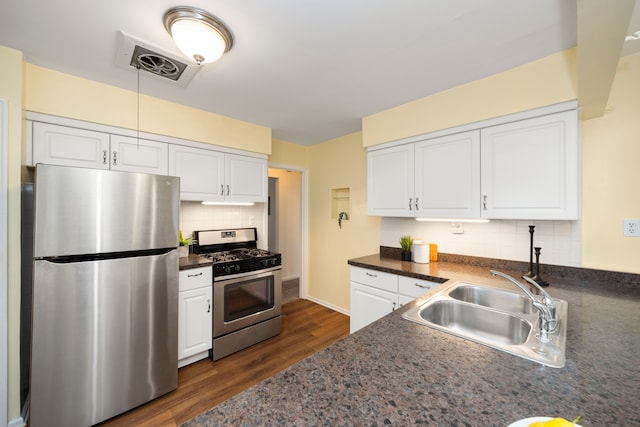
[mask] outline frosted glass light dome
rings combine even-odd
[[[166,12],[164,19],[165,27],[172,37],[178,48],[189,58],[193,60],[199,65],[203,63],[210,63],[218,60],[227,51],[231,48],[233,40],[230,32],[220,21],[203,10],[187,7],[176,7]]]

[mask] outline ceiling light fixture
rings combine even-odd
[[[164,16],[164,25],[179,49],[188,57],[194,60],[197,65],[216,61],[226,52],[230,50],[233,44],[233,37],[228,28],[218,19],[204,10],[186,6],[180,6],[168,10]]]

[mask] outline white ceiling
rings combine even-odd
[[[140,89],[145,94],[272,128],[274,138],[305,145],[310,145],[360,130],[362,117],[541,58],[576,45],[576,0],[333,0],[315,1],[283,0],[192,0],[186,4],[207,10],[226,23],[234,35],[234,47],[218,63],[205,65],[185,89],[142,75]],[[136,90],[136,72],[118,67],[115,60],[120,30],[179,55],[161,20],[166,10],[182,3],[174,0],[113,0],[102,2],[79,0],[13,0],[3,2],[0,18],[0,44],[22,51],[26,62],[131,90]]]

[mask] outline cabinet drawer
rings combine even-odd
[[[399,276],[399,294],[400,294],[416,298],[435,288],[441,284],[436,282],[409,277],[403,276]]]
[[[351,281],[368,285],[380,289],[395,293],[398,291],[398,276],[393,274],[383,272],[375,270],[367,269],[356,267],[351,267]]]
[[[207,286],[211,286],[213,282],[212,275],[212,267],[201,267],[203,268],[198,268],[183,270],[179,271],[179,291],[183,291],[201,288]]]

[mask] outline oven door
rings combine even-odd
[[[214,279],[213,337],[218,337],[275,317],[281,315],[281,300],[282,296],[281,275],[281,267],[277,267],[264,271],[243,273],[226,277]]]

